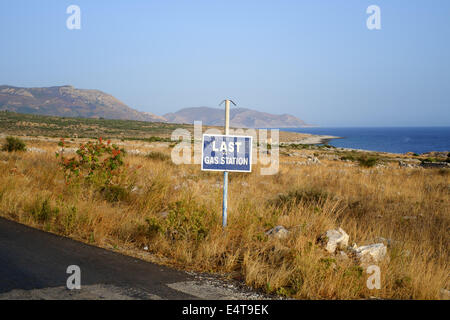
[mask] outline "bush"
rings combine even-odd
[[[146,157],[152,160],[166,161],[171,159],[170,156],[164,153],[156,151],[151,151],[153,152],[148,153]]]
[[[113,185],[109,186],[106,186],[101,189],[101,191],[106,201],[112,202],[125,201],[129,199],[130,195],[129,190],[124,187],[117,185]]]
[[[152,136],[150,137],[142,140],[145,140],[143,141],[154,142],[171,142],[171,139],[169,138],[164,138],[156,136]]]
[[[6,143],[2,146],[2,150],[5,151],[11,152],[16,151],[26,151],[26,146],[24,142],[21,139],[9,136],[9,137],[6,138]]]
[[[172,241],[182,240],[199,241],[204,239],[208,234],[213,223],[217,223],[214,216],[203,207],[198,205],[194,202],[182,201],[178,201],[170,206],[169,213],[166,219],[158,219],[153,217],[146,220],[147,224],[147,231],[149,236],[153,236],[158,233],[160,233]]]
[[[360,156],[357,160],[360,166],[367,167],[372,167],[376,165],[379,161],[379,159],[375,157]]]
[[[57,208],[52,208],[48,199],[43,200],[37,199],[32,205],[29,209],[30,214],[31,214],[36,221],[41,222],[46,222],[59,213],[59,209]]]
[[[74,157],[68,158],[64,156],[65,141],[62,138],[58,145],[62,147],[61,152],[55,154],[60,158],[60,163],[65,175],[66,183],[69,183],[75,177],[82,177],[88,182],[94,182],[101,186],[113,185],[114,179],[119,177],[122,172],[121,168],[124,164],[123,157],[125,150],[119,148],[108,140],[105,144],[101,137],[95,142],[90,141],[85,144],[81,144]]]
[[[351,151],[352,152],[347,152],[343,153],[340,157],[341,160],[346,161],[354,161],[358,162],[360,166],[367,167],[372,167],[376,165],[379,161],[379,160],[376,156],[362,155],[358,154],[357,152]]]

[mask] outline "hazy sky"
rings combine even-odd
[[[137,110],[162,114],[186,107],[207,106],[216,107],[226,97],[232,98],[240,106],[278,114],[290,113],[310,123],[327,126],[341,126],[450,125],[450,0],[328,0],[291,1],[237,0],[178,1],[164,0],[153,1],[47,0],[1,0],[0,5],[0,84],[31,87],[70,84],[78,88],[98,89],[111,94]],[[76,3],[81,9],[81,30],[70,30],[66,27],[67,7]],[[381,8],[381,30],[368,30],[366,8],[373,3]]]

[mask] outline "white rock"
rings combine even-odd
[[[46,153],[46,150],[45,150],[38,148],[35,147],[31,147],[27,149],[28,151],[38,153]]]
[[[273,236],[280,239],[282,238],[286,238],[288,236],[289,232],[287,229],[282,226],[277,226],[273,228],[266,232],[266,235],[271,236]]]
[[[387,252],[387,248],[385,244],[381,243],[376,243],[378,244],[374,244],[358,247],[354,249],[353,249],[358,259],[363,263],[374,262],[378,262],[383,261],[385,257]]]
[[[146,251],[148,251],[148,247],[146,245],[143,249]]]
[[[137,149],[130,149],[132,150],[127,150],[127,153],[131,155],[141,155],[146,153],[144,152],[143,152]]]
[[[308,156],[308,157],[307,161],[314,164],[320,164],[320,160],[317,157],[313,156]]]
[[[337,248],[343,249],[348,246],[349,236],[342,228],[337,229],[339,230],[328,230],[325,234],[321,236],[321,240],[326,243],[325,248],[328,252],[333,253],[335,252]]]

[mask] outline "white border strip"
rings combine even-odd
[[[207,171],[226,172],[224,171],[233,172],[243,172],[250,173],[252,169],[252,159],[253,149],[252,151],[253,145],[253,137],[251,136],[228,135],[212,134],[203,134],[202,137],[202,148],[201,167],[201,171]],[[249,162],[250,166],[249,165],[249,170],[231,170],[211,169],[204,169],[203,167],[204,161],[204,142],[205,136],[214,137],[218,137],[241,138],[249,138],[250,140]]]

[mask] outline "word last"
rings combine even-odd
[[[230,153],[235,151],[240,152],[240,148],[242,144],[242,142],[228,142],[228,144],[224,141],[221,142],[220,149],[216,146],[216,141],[213,141],[212,144],[212,150],[215,152],[219,152],[217,151],[224,152],[230,152]]]

